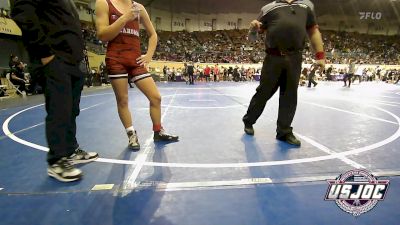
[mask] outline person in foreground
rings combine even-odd
[[[301,72],[302,58],[302,51],[304,48],[307,35],[315,52],[316,59],[315,63],[323,70],[325,65],[325,57],[322,39],[316,21],[313,3],[308,0],[277,0],[266,5],[262,8],[258,19],[251,22],[249,32],[248,39],[252,41],[256,40],[259,33],[266,33],[265,43],[266,45],[266,55],[262,69],[260,83],[256,90],[256,94],[252,98],[247,111],[243,118],[245,134],[254,135],[254,131],[253,126],[261,115],[265,107],[266,103],[280,87],[279,110],[277,122],[276,137],[278,140],[283,141],[296,146],[300,146],[301,142],[294,136],[291,125],[294,117],[297,105],[297,90]]]
[[[64,182],[76,181],[82,178],[82,171],[74,166],[74,164],[91,162],[98,158],[98,154],[94,152],[87,152],[81,149],[76,139],[76,118],[79,114],[80,110],[79,108],[81,93],[83,86],[83,73],[79,69],[80,62],[83,58],[83,41],[80,22],[76,8],[72,1],[56,0],[52,1],[42,0],[15,0],[12,10],[12,17],[21,29],[23,34],[23,41],[30,57],[31,64],[35,66],[45,78],[45,106],[47,114],[45,126],[46,128],[46,136],[49,148],[47,156],[48,167],[47,171],[49,176]]]

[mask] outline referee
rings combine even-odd
[[[297,89],[301,72],[302,58],[302,51],[305,45],[305,41],[308,36],[315,53],[316,63],[323,70],[325,66],[325,57],[321,35],[316,22],[313,3],[308,0],[277,0],[262,7],[259,18],[251,22],[248,37],[250,41],[256,40],[258,33],[266,32],[266,56],[264,60],[261,75],[260,85],[256,88],[256,93],[252,98],[246,114],[243,118],[245,134],[254,135],[254,131],[253,126],[264,110],[266,103],[280,87],[279,112],[277,123],[276,138],[280,140],[299,147],[301,143],[293,134],[291,124],[295,114],[297,103]]]

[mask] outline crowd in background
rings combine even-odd
[[[153,60],[183,62],[191,61],[199,63],[257,63],[263,60],[265,56],[263,38],[259,38],[256,42],[253,43],[246,41],[247,35],[247,30],[227,30],[194,32],[178,31],[174,32],[166,31],[158,31],[158,35],[159,39],[156,52]],[[389,65],[400,64],[400,36],[395,36],[373,35],[354,33],[330,31],[322,31],[327,59],[327,63],[340,64],[344,63],[351,58],[358,58],[360,64],[382,64]],[[84,34],[87,41],[89,50],[93,50],[97,53],[105,53],[106,44],[97,40],[94,29],[84,25]],[[309,43],[306,43],[306,47],[303,53],[303,59],[305,63],[312,63],[313,55]],[[141,30],[142,51],[146,50],[147,41],[145,32]]]
[[[316,87],[315,80],[334,81],[344,81],[345,86],[349,86],[357,80],[358,83],[365,82],[382,82],[398,84],[400,79],[400,70],[392,68],[388,69],[385,69],[380,66],[373,67],[369,66],[363,66],[363,64],[359,64],[360,62],[353,59],[350,60],[354,60],[352,64],[354,64],[354,71],[349,71],[350,63],[345,67],[338,68],[332,65],[329,66],[323,70],[317,69],[313,70],[313,65],[308,67],[304,67],[301,74],[299,85],[311,87],[312,82]],[[349,63],[349,59],[348,61],[344,63]]]
[[[261,65],[257,68],[253,67],[245,67],[240,64],[249,64],[261,62],[265,56],[263,39],[259,38],[255,43],[246,42],[247,30],[224,30],[219,31],[192,32],[180,31],[176,32],[162,31],[157,32],[159,39],[156,52],[153,60],[181,62],[192,62],[194,81],[199,82],[238,81],[252,81],[260,79]],[[396,36],[385,36],[329,31],[322,31],[327,59],[327,64],[347,64],[349,60],[355,61],[356,69],[352,80],[365,81],[381,81],[391,83],[398,83],[400,79],[400,69],[384,69],[380,67],[367,67],[362,65],[374,64],[383,65],[400,65],[400,38]],[[41,92],[40,87],[30,85],[30,77],[25,64],[19,60],[16,55],[10,55],[10,80],[20,89],[20,93],[32,94]],[[310,87],[314,80],[325,80],[330,81],[345,80],[348,73],[347,68],[338,68],[331,66],[322,71],[314,70],[309,66],[303,69],[299,84]],[[189,81],[186,63],[184,68],[177,68],[165,66],[161,68],[149,68],[151,73],[157,75],[166,81]],[[87,49],[98,54],[104,54],[108,44],[98,40],[93,26],[82,24],[83,33]],[[109,83],[104,63],[98,68],[89,68],[87,61],[84,67],[87,72],[86,85],[90,87]],[[309,65],[313,63],[313,54],[307,42],[303,55],[303,62]],[[142,41],[141,50],[145,53],[147,45],[146,34],[142,30],[140,34]],[[6,10],[0,9],[1,17],[8,17]],[[239,64],[235,66],[223,66],[218,63]],[[206,65],[206,63],[213,63],[213,65]]]
[[[227,66],[220,66],[219,64],[211,65],[200,65],[192,64],[194,68],[193,73],[195,81],[200,82],[208,82],[231,81],[251,81],[259,79],[261,68],[249,67],[245,68],[244,66],[239,67],[239,65],[226,67]],[[188,78],[187,63],[184,68],[177,68],[165,66],[162,69],[158,68],[150,68],[151,72],[156,74],[160,74],[163,79],[170,81],[186,81],[188,84]]]
[[[212,81],[216,82],[221,81],[255,81],[259,80],[261,73],[261,66],[258,67],[232,66],[227,67],[216,64],[214,65],[194,64],[194,71],[195,81],[200,82],[208,82]],[[388,83],[398,83],[400,79],[400,69],[384,69],[380,66],[372,67],[371,66],[367,67],[360,64],[355,64],[355,71],[351,78],[352,82],[357,79],[359,82],[366,81],[380,81]],[[328,66],[324,71],[317,68],[313,71],[313,64],[310,65],[304,65],[299,84],[301,86],[311,86],[309,82],[312,77],[313,80],[334,81],[343,81],[349,73],[348,67],[347,66],[339,68],[332,65]],[[183,68],[177,68],[165,66],[162,68],[150,68],[151,72],[155,74],[160,74],[164,80],[173,81],[184,81],[188,82],[188,74],[185,67]]]

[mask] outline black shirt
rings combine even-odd
[[[21,79],[25,79],[25,77],[24,70],[19,67],[20,66],[16,66],[12,68],[10,72],[12,74],[17,75],[15,76]],[[11,75],[11,79],[13,79],[12,77]]]
[[[76,64],[82,60],[84,46],[83,39],[79,17],[74,4],[71,0],[15,0],[11,15],[13,19],[21,29],[23,34],[23,40],[30,56],[32,62],[33,61],[50,56],[54,54],[69,63]]]
[[[266,47],[282,50],[300,50],[304,48],[305,42],[307,35],[307,30],[317,25],[314,12],[314,7],[311,1],[307,0],[295,0],[290,4],[283,0],[278,0],[265,5],[262,9],[258,19],[262,24],[262,28],[266,30]]]
[[[188,65],[187,68],[187,73],[191,75],[194,74],[194,66],[192,65]]]

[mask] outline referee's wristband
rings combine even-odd
[[[325,59],[325,52],[321,51],[322,52],[317,52],[315,55],[316,60],[320,60]]]

